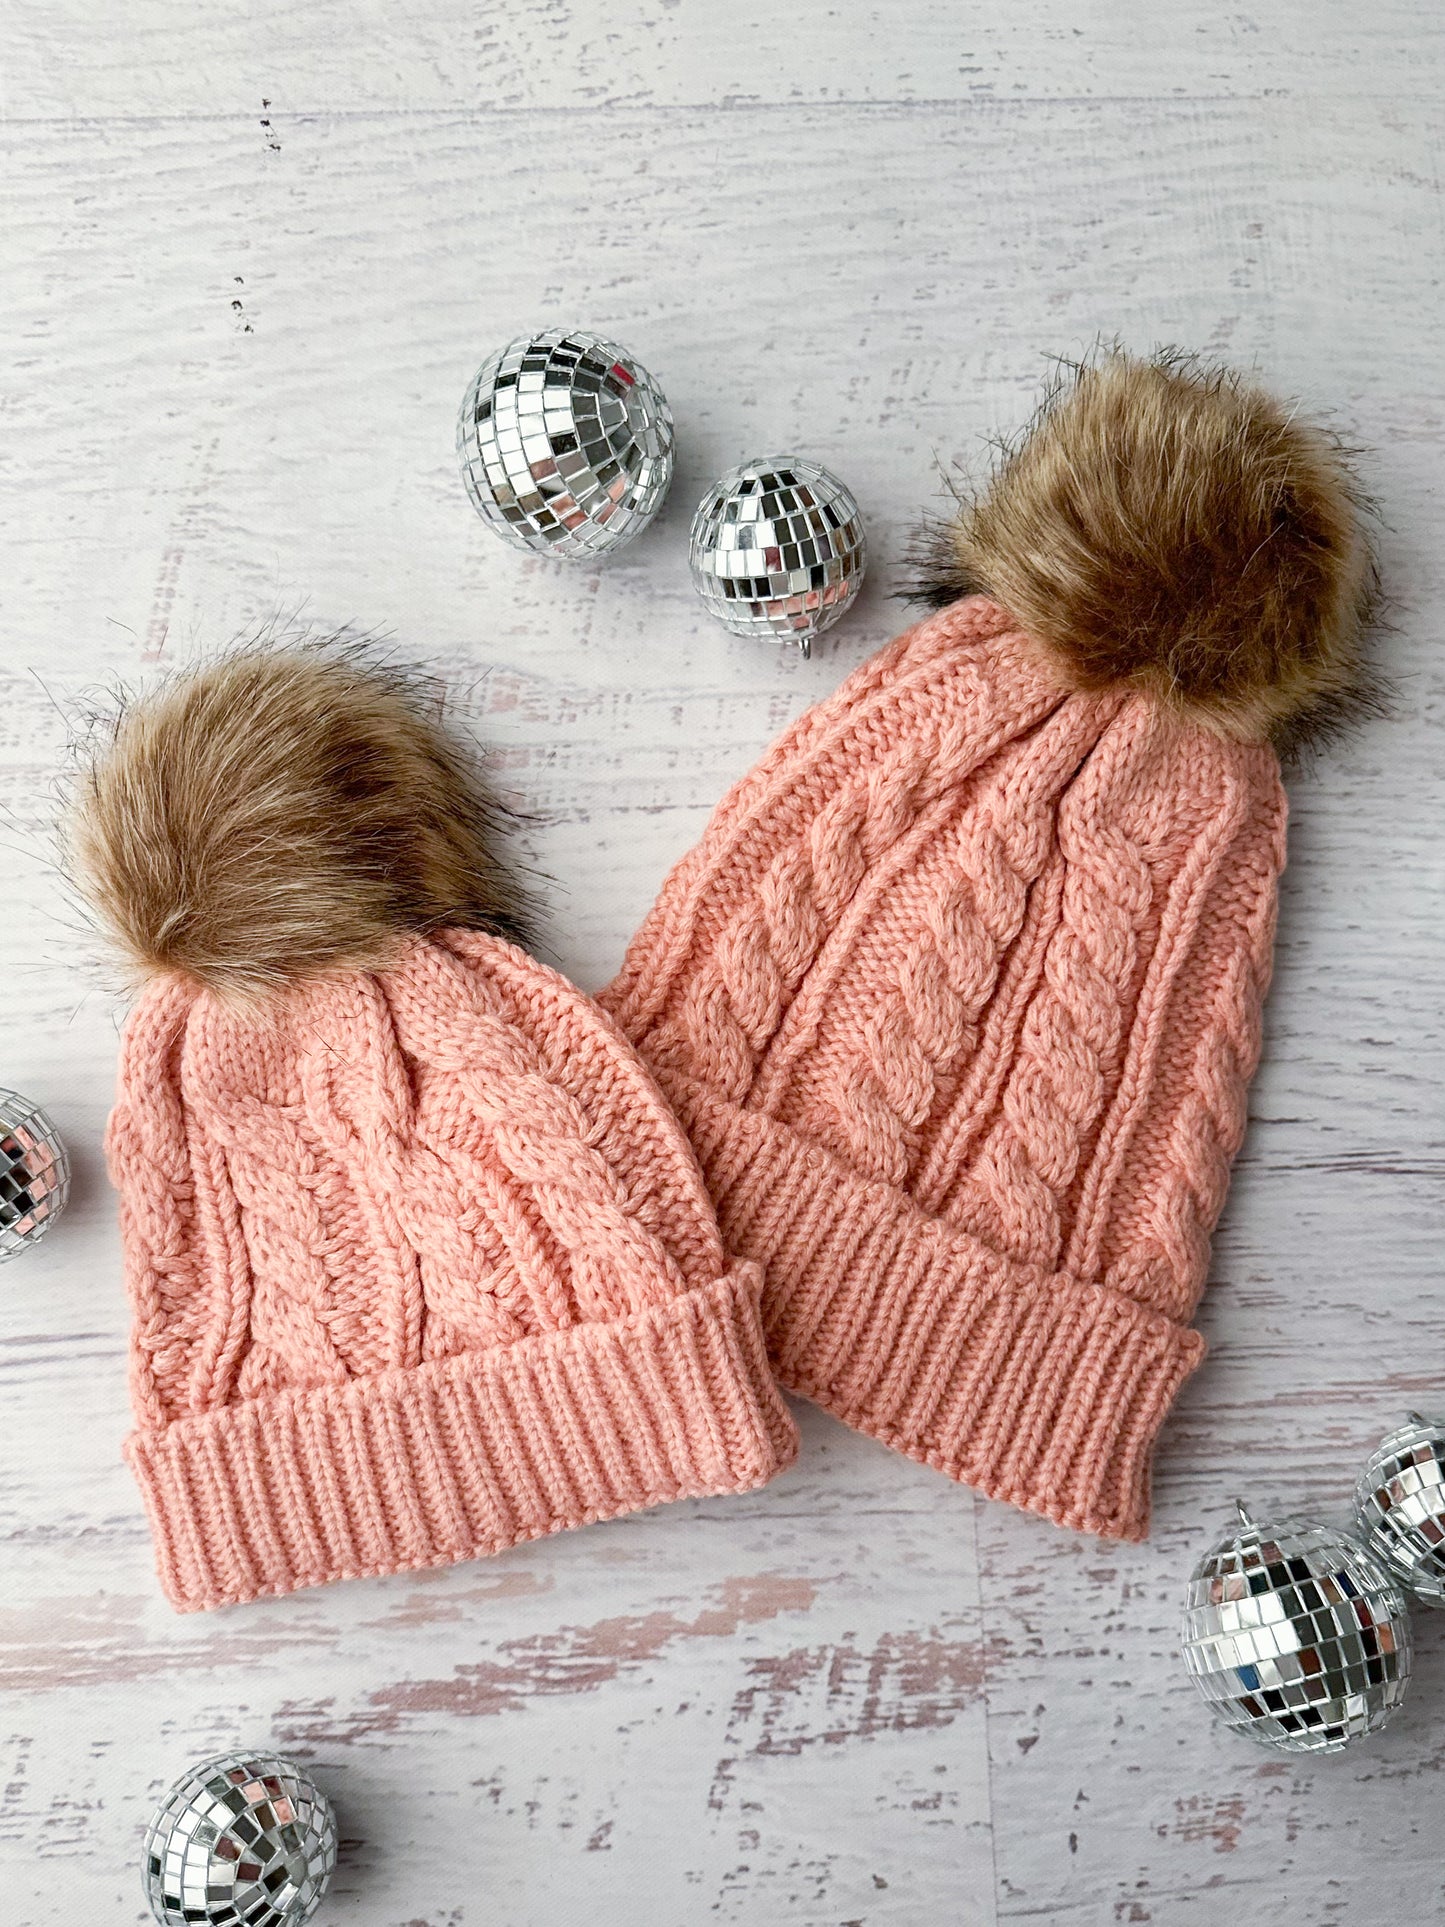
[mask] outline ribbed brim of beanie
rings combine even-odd
[[[857,1430],[976,1489],[1071,1528],[1124,1540],[1146,1536],[1150,1511],[1150,1466],[1157,1432],[1206,1347],[1196,1331],[1109,1288],[1013,1260],[964,1231],[917,1209],[892,1186],[860,1176],[788,1126],[720,1098],[693,1081],[671,1073],[664,1085],[697,1150],[729,1249],[764,1268],[763,1313],[772,1365],[784,1389],[811,1400]]]
[[[768,1371],[758,1311],[759,1273],[743,1261],[714,1283],[628,1316],[528,1339],[501,1350],[444,1359],[335,1385],[278,1391],[131,1435],[125,1450],[146,1503],[163,1587],[175,1608],[189,1612],[348,1578],[418,1570],[489,1555],[551,1533],[686,1498],[742,1492],[763,1484],[793,1458],[797,1436]]]

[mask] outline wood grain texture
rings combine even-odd
[[[116,0],[100,29],[86,0],[12,0],[13,46],[5,93],[17,117],[219,115],[264,98],[279,110],[423,112],[457,107],[499,112],[689,106],[718,112],[760,104],[959,101],[983,97],[1315,96],[1335,99],[1424,91],[1421,58],[1445,47],[1445,24],[1415,0],[1379,0],[1367,13],[1351,0],[1285,0],[1225,13],[1198,0],[1158,7],[1145,0],[1069,0],[1004,8],[963,8],[948,0],[892,0],[888,6],[774,6],[766,0],[665,0],[605,6],[598,0],[521,0],[509,7],[462,8],[452,0],[416,0],[401,20],[376,0],[317,0],[305,9],[270,0],[240,9],[192,0]]]
[[[0,838],[5,850],[0,1078],[49,1104],[77,1153],[76,1203],[49,1243],[2,1274],[0,1879],[16,1927],[140,1921],[138,1833],[160,1787],[206,1749],[268,1740],[312,1761],[340,1802],[347,1844],[326,1919],[377,1927],[845,1923],[1445,1921],[1434,1813],[1445,1755],[1445,1621],[1422,1622],[1413,1703],[1379,1741],[1329,1763],[1277,1761],[1207,1726],[1173,1648],[1182,1581],[1236,1489],[1260,1506],[1340,1508],[1362,1454],[1408,1400],[1445,1399],[1439,1247],[1445,1156],[1441,744],[1445,346],[1441,16],[1411,0],[1219,10],[1121,0],[971,9],[921,0],[886,9],[681,3],[257,7],[19,0],[0,19],[5,183]],[[528,819],[525,854],[551,878],[550,954],[588,987],[606,980],[666,868],[775,731],[893,632],[905,543],[949,463],[1026,415],[1046,360],[1104,334],[1209,348],[1258,369],[1357,440],[1381,512],[1398,712],[1298,774],[1267,1055],[1204,1309],[1212,1355],[1165,1434],[1151,1542],[1109,1549],[984,1502],[809,1413],[800,1465],[762,1494],[623,1521],[477,1565],[176,1620],[158,1598],[138,1500],[122,1467],[125,1338],[113,1211],[98,1159],[119,1015],[49,864],[53,796],[71,730],[98,685],[143,679],[276,614],[379,628],[441,672]],[[660,523],[604,570],[515,557],[471,517],[453,471],[452,412],[483,352],[524,325],[561,320],[612,330],[660,376],[680,424],[679,476]],[[838,467],[868,514],[875,566],[861,606],[808,663],[735,643],[703,618],[686,583],[685,525],[706,481],[743,454],[789,444]]]

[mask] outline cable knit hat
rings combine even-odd
[[[795,724],[719,806],[700,845],[676,867],[604,1000],[651,1065],[695,1143],[730,1251],[765,1268],[764,1325],[781,1383],[910,1456],[1061,1524],[1129,1539],[1147,1531],[1151,1443],[1204,1346],[1191,1327],[1258,1054],[1286,821],[1276,741],[1325,724],[1359,702],[1358,638],[1371,596],[1372,566],[1333,445],[1254,390],[1185,362],[1106,356],[1060,392],[949,534],[931,584],[944,609],[899,639]]]
[[[440,1565],[681,1496],[742,1491],[764,1482],[790,1458],[796,1437],[764,1359],[755,1266],[727,1260],[693,1154],[643,1066],[611,1023],[575,989],[495,931],[516,928],[517,907],[487,842],[488,810],[453,751],[398,680],[331,652],[249,652],[187,677],[123,717],[111,749],[83,780],[72,833],[93,900],[151,979],[126,1027],[109,1138],[134,1319],[130,1374],[137,1425],[126,1449],[148,1506],[165,1590],[178,1609],[202,1608],[344,1577]]]

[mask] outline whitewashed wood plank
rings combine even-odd
[[[0,41],[7,114],[43,118],[193,114],[246,116],[258,141],[283,141],[293,112],[475,108],[502,114],[543,107],[578,115],[646,105],[730,110],[766,102],[786,111],[807,103],[1030,98],[1317,95],[1330,99],[1429,93],[1425,77],[1442,55],[1442,25],[1436,12],[1411,0],[1387,0],[1365,11],[1350,0],[1283,0],[1227,13],[1192,0],[1162,8],[1146,0],[1065,0],[995,9],[955,6],[948,0],[894,0],[887,6],[781,8],[759,0],[720,7],[707,0],[656,0],[603,6],[598,0],[520,0],[479,10],[428,0],[399,12],[369,0],[318,0],[304,8],[269,0],[239,10],[197,0],[120,0],[100,17],[83,0],[11,0]],[[585,140],[581,125],[550,138]]]

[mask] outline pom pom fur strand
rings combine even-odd
[[[916,597],[937,604],[984,592],[1005,607],[1049,657],[1066,686],[1093,691],[1124,685],[1146,692],[1220,734],[1293,749],[1383,705],[1382,691],[1367,680],[1361,643],[1377,608],[1377,579],[1362,507],[1339,443],[1233,373],[1166,349],[1145,360],[1110,347],[1065,370],[1024,435],[1005,447],[994,477],[924,548]]]
[[[516,941],[524,936],[526,900],[497,853],[504,810],[483,788],[462,749],[444,731],[425,684],[354,643],[308,641],[296,644],[253,643],[176,677],[121,709],[77,774],[65,825],[66,857],[78,887],[136,973],[179,972],[234,1004],[253,1007],[292,984],[334,971],[384,968],[404,936],[449,926],[483,929]]]

